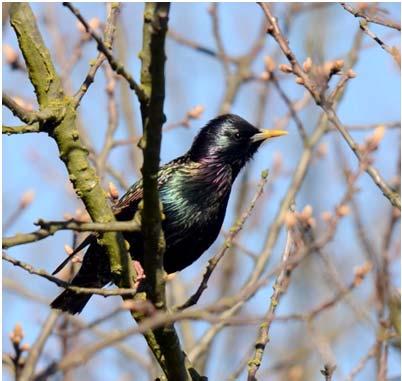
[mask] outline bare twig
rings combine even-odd
[[[383,127],[386,129],[400,129],[401,127],[401,123],[400,121],[396,121],[394,122],[378,123],[366,125],[344,125],[345,129],[349,131],[358,132],[356,131],[366,132],[370,130],[373,130],[379,127]],[[327,132],[336,131],[336,130],[335,126]]]
[[[101,223],[83,222],[72,219],[68,221],[46,221],[40,220],[35,224],[40,226],[40,229],[30,233],[22,234],[16,234],[15,236],[3,238],[2,247],[5,249],[18,245],[35,242],[48,237],[60,230],[72,230],[80,232],[137,232],[141,230],[140,224],[136,220],[124,222],[111,222],[104,224]]]
[[[107,3],[108,13],[104,34],[104,39],[103,44],[108,51],[111,52],[116,26],[117,16],[120,10],[120,6],[119,3]],[[78,107],[83,97],[94,80],[97,71],[104,61],[105,57],[104,53],[99,49],[100,51],[94,63],[91,64],[89,71],[84,81],[74,96],[75,103],[75,107]]]
[[[227,76],[229,72],[229,65],[227,57],[223,43],[221,34],[219,29],[220,25],[218,17],[218,3],[212,3],[209,8],[209,12],[211,16],[212,22],[213,35],[218,49],[218,56],[222,62],[224,70]]]
[[[115,89],[116,91],[116,79],[114,73],[109,66],[105,68],[105,74],[107,82],[106,85],[106,91],[108,100],[107,104],[108,114],[108,124],[105,139],[101,150],[97,158],[97,165],[98,171],[101,177],[104,175],[105,168],[108,157],[111,150],[113,148],[114,136],[118,126],[118,114],[117,107]]]
[[[363,153],[361,153],[357,144],[345,128],[340,121],[333,108],[333,107],[328,104],[324,104],[323,108],[327,115],[329,121],[336,127],[350,147],[355,155],[359,160],[362,163],[364,159]],[[383,194],[391,203],[391,204],[401,210],[400,195],[394,192],[391,188],[385,181],[382,177],[380,173],[371,165],[364,165],[366,171]]]
[[[305,86],[317,103],[327,115],[329,121],[337,128],[352,150],[358,159],[362,161],[363,157],[357,145],[346,129],[344,128],[332,106],[332,102],[326,98],[321,86],[308,75],[303,69],[297,60],[296,56],[290,48],[278,25],[277,20],[273,15],[268,4],[264,3],[259,3],[263,10],[268,20],[268,33],[274,38],[289,61],[292,67],[292,72],[300,79],[299,83]],[[366,171],[370,176],[378,187],[383,193],[386,198],[388,198],[392,205],[401,209],[400,196],[392,190],[384,180],[378,171],[372,165],[366,165]]]
[[[362,357],[357,366],[353,369],[345,380],[346,381],[352,381],[357,375],[364,367],[371,358],[374,357],[377,349],[377,343],[375,343],[370,349],[365,356]]]
[[[19,381],[27,381],[31,380],[33,375],[35,371],[36,365],[43,350],[46,342],[49,337],[52,333],[54,327],[61,312],[53,310],[49,314],[43,326],[37,339],[29,351],[26,359],[20,376]]]
[[[19,283],[7,278],[3,280],[3,286],[9,290],[16,293],[22,297],[43,305],[48,309],[49,300],[29,290]],[[150,366],[149,362],[139,354],[132,349],[126,344],[122,343],[118,343],[114,345],[118,351],[130,361],[134,361],[147,370],[149,370]],[[76,316],[65,314],[64,316],[76,327],[79,329],[88,329],[88,325],[88,324]],[[103,331],[95,326],[90,328],[89,329],[90,333],[100,339],[105,339],[110,336],[110,332]]]
[[[3,232],[7,232],[18,220],[21,216],[26,210],[29,205],[33,202],[35,196],[35,192],[32,190],[27,190],[27,191],[23,193],[15,210],[7,217],[3,223]]]
[[[28,133],[37,133],[42,132],[40,129],[40,124],[36,122],[30,125],[14,126],[2,126],[2,134],[9,135],[21,134]]]
[[[391,47],[389,46],[385,43],[373,32],[368,28],[368,22],[364,20],[360,20],[360,23],[359,23],[361,30],[371,38],[384,50],[391,55],[396,62],[399,66],[400,68],[401,63],[400,50],[396,47]]]
[[[170,29],[168,32],[168,37],[169,37],[178,43],[189,47],[194,49],[199,52],[202,53],[206,54],[215,58],[219,58],[219,54],[215,51],[196,42],[180,35],[176,32],[174,30]],[[232,57],[227,56],[227,60],[233,63],[237,63],[237,60]]]
[[[140,138],[138,128],[136,124],[135,117],[134,98],[127,82],[125,81],[119,81],[120,87],[120,104],[123,117],[125,121],[125,126],[128,133],[128,138],[124,141],[130,141],[129,151],[130,163],[133,171],[138,178],[140,175],[140,169],[139,164],[142,160],[142,153],[137,144]],[[127,39],[129,35],[125,29],[122,20],[120,19],[117,25],[116,46],[119,59],[123,65],[127,65],[128,61],[132,59],[129,51],[127,51],[128,45]]]
[[[72,286],[67,282],[63,281],[56,277],[51,275],[47,272],[41,269],[37,270],[29,264],[11,257],[3,252],[2,255],[2,259],[32,274],[37,275],[48,280],[53,283],[59,286],[72,291],[79,294],[93,294],[100,295],[105,297],[109,296],[113,296],[120,295],[118,296],[129,295],[135,295],[137,291],[136,289],[128,289],[119,288],[111,290],[105,289],[95,288],[91,288]]]
[[[71,3],[67,2],[63,2],[63,5],[70,9],[70,10],[84,26],[86,30],[92,37],[97,43],[97,47],[100,52],[104,54],[110,65],[115,72],[125,78],[129,84],[131,89],[134,90],[140,101],[145,101],[146,97],[143,90],[134,79],[118,61],[114,58],[109,49],[102,40],[97,34],[90,26],[77,9]]]
[[[246,301],[263,282],[259,279],[269,259],[283,224],[284,217],[294,199],[302,184],[308,168],[313,156],[313,149],[317,143],[327,130],[327,122],[324,112],[320,118],[318,125],[309,138],[309,145],[305,147],[302,154],[297,162],[298,164],[294,171],[291,183],[285,195],[282,199],[280,207],[270,227],[263,250],[258,257],[254,270],[241,289],[246,290],[253,290],[246,296],[243,295],[232,304],[232,308],[224,313],[223,315],[227,317],[236,314]],[[208,329],[194,348],[190,351],[189,356],[193,362],[203,355],[215,336],[224,326],[224,324],[218,324]],[[362,39],[360,31],[356,35],[351,49],[348,55],[349,65],[353,66],[357,61]],[[335,89],[331,97],[331,101],[337,103],[342,97],[346,83],[342,81]]]
[[[289,112],[291,116],[295,122],[296,126],[304,144],[307,144],[307,135],[302,122],[301,121],[298,115],[293,103],[284,91],[281,86],[276,76],[273,72],[270,73],[270,80],[274,85],[281,97],[282,98],[289,109]]]
[[[39,111],[28,111],[22,107],[9,96],[6,94],[2,94],[2,104],[7,107],[10,111],[22,121],[29,125],[33,125],[37,122],[43,123],[50,122],[57,122],[62,116],[56,113],[51,110],[47,109]]]
[[[331,381],[332,379],[333,374],[337,366],[329,364],[325,364],[324,367],[324,369],[320,371],[323,376],[324,376],[325,380],[326,381]]]
[[[258,199],[261,195],[264,187],[268,179],[268,171],[263,171],[261,175],[261,179],[257,187],[257,190],[246,211],[241,215],[239,219],[231,229],[229,234],[226,239],[224,244],[218,253],[214,257],[209,260],[208,265],[203,276],[203,278],[196,292],[182,305],[176,308],[180,310],[184,309],[196,304],[201,296],[203,292],[207,287],[208,281],[212,273],[229,248],[231,247],[236,236],[243,227],[244,224],[250,215]]]
[[[255,345],[255,351],[253,356],[248,363],[248,374],[247,381],[256,381],[256,374],[261,364],[265,348],[269,340],[269,332],[271,324],[273,320],[276,309],[282,296],[286,291],[289,284],[292,271],[295,265],[289,265],[284,267],[278,276],[273,287],[274,291],[271,297],[271,301],[264,321],[260,326],[258,336]],[[281,260],[284,265],[294,253],[295,250],[293,241],[290,230],[288,232],[285,247]]]
[[[357,9],[346,3],[342,2],[340,4],[343,8],[354,16],[357,17],[362,18],[366,21],[370,23],[374,23],[401,31],[401,25],[391,20],[385,20],[375,15],[370,15],[366,14],[363,10]]]

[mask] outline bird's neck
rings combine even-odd
[[[231,186],[233,182],[231,166],[217,160],[212,160],[208,157],[207,159],[199,161],[198,177],[203,180],[206,184],[211,184],[212,187],[224,187]]]
[[[243,165],[242,163],[232,163],[230,164],[226,163],[218,157],[212,155],[198,160],[199,168],[199,173],[209,182],[212,180],[213,183],[221,182],[225,181],[225,182],[229,181],[230,185],[232,185],[241,169]]]

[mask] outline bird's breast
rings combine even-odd
[[[168,246],[174,246],[180,240],[185,240],[189,237],[194,240],[198,237],[203,237],[207,242],[209,247],[215,239],[220,230],[225,214],[231,188],[231,175],[230,170],[226,168],[222,169],[209,170],[201,169],[190,171],[185,170],[176,172],[165,186],[161,190],[160,194],[165,216],[164,227],[166,241]]]

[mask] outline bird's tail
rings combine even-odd
[[[54,299],[50,305],[54,309],[58,309],[67,312],[71,314],[76,314],[81,312],[93,294],[78,294],[71,290],[66,290],[60,294],[56,299]]]
[[[109,268],[109,262],[106,254],[101,246],[94,241],[89,247],[84,256],[82,265],[79,271],[72,281],[71,284],[72,286],[92,288],[101,288],[111,281],[111,276]],[[67,289],[58,296],[50,305],[53,308],[68,312],[72,314],[80,313],[93,294],[78,293],[72,290]]]

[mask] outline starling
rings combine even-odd
[[[217,237],[223,222],[232,185],[241,169],[254,154],[264,140],[287,134],[284,130],[262,130],[258,129],[237,115],[227,114],[211,120],[198,134],[188,152],[165,165],[161,167],[158,173],[158,188],[165,218],[162,223],[166,244],[164,256],[164,269],[168,274],[184,269],[195,261],[210,247]],[[108,258],[104,250],[97,242],[95,236],[91,236],[89,248],[85,254],[81,268],[71,283],[73,286],[102,288],[111,281],[111,276]],[[143,195],[142,181],[138,180],[113,207],[116,219],[120,221],[128,221],[133,219]],[[81,312],[91,296],[90,294],[78,294],[70,290],[66,290],[51,303],[51,307],[69,312],[73,314]],[[143,264],[143,240],[140,232],[126,232],[123,237],[130,243],[130,253],[133,259]]]

